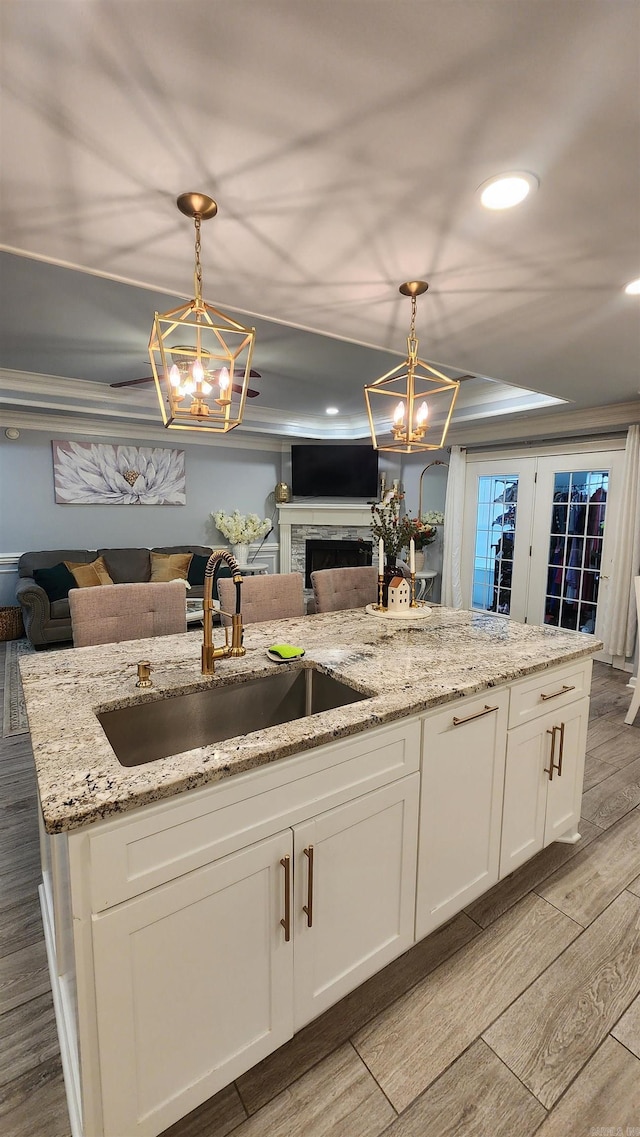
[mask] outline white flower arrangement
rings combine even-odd
[[[442,525],[444,522],[444,513],[439,511],[428,511],[430,512],[423,513],[421,519],[425,523],[431,525]]]
[[[236,508],[230,516],[223,511],[213,512],[211,516],[217,528],[232,545],[250,543],[266,535],[272,529],[272,522],[268,519],[260,520],[257,514],[242,515]]]

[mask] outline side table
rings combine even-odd
[[[416,599],[422,601],[431,595],[434,581],[438,574],[438,570],[422,570],[415,573],[417,587],[416,590]]]
[[[268,563],[266,562],[253,561],[246,564],[240,564],[239,567],[242,575],[246,575],[267,574],[269,569]]]

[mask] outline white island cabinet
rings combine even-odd
[[[79,992],[85,1137],[155,1136],[271,1052],[300,1028],[411,946],[414,941],[414,918],[421,723],[415,718],[303,754],[198,792],[68,836],[76,941],[83,958],[86,987]],[[94,1115],[87,1113],[92,1096]]]
[[[189,635],[55,653],[55,658],[27,658],[22,667],[42,808],[43,883],[40,896],[73,1137],[155,1137],[285,1042],[291,1036],[554,839],[577,841],[591,666],[599,642],[583,634],[514,625],[498,618],[436,609],[417,630],[392,627],[355,610],[248,628],[245,659],[224,661],[215,677],[201,677]],[[95,715],[104,710],[274,673],[263,649],[277,640],[305,644],[306,656],[294,669],[314,667],[357,689],[362,700],[132,768],[120,766]],[[153,662],[156,691],[135,692],[135,663],[142,656]]]
[[[505,876],[555,839],[577,842],[589,708],[589,695],[592,665],[591,660],[582,660],[575,664],[524,680],[514,685],[511,696],[510,725],[507,748],[500,873]]]

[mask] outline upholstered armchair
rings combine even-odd
[[[186,632],[186,617],[185,586],[182,580],[164,583],[145,583],[117,584],[99,587],[73,589],[69,594],[69,601],[74,647],[90,646]]]
[[[241,599],[243,624],[305,615],[303,584],[302,574],[297,573],[273,574],[243,578]],[[235,585],[232,579],[220,579],[218,583],[218,593],[220,601],[222,624],[230,624],[230,619],[223,613],[231,613],[235,611]]]
[[[377,604],[378,578],[376,566],[360,566],[318,570],[311,573],[316,613],[329,612],[364,607],[368,604]]]

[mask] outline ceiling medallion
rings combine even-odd
[[[415,334],[417,297],[427,291],[429,285],[423,281],[409,281],[399,287],[400,294],[411,298],[411,319],[406,360],[364,388],[371,435],[374,449],[385,451],[408,453],[441,449],[444,445],[460,384],[444,375],[418,358],[418,340]],[[438,404],[445,402],[446,412],[442,429],[430,425],[427,396],[439,395]]]
[[[201,238],[201,221],[215,217],[218,204],[206,195],[192,192],[182,194],[177,199],[178,210],[195,221],[195,242],[194,298],[185,305],[155,316],[149,343],[149,355],[164,425],[168,428],[226,433],[241,424],[245,406],[256,330],[245,327],[232,318],[210,306],[202,299]]]

